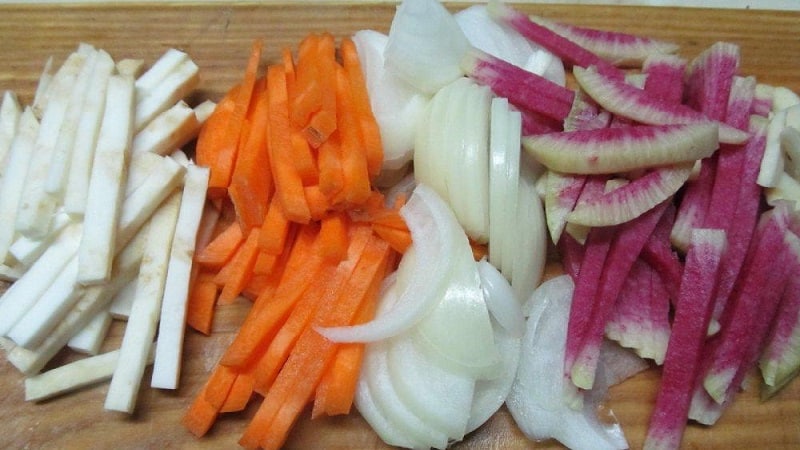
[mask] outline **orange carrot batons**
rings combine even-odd
[[[310,145],[314,148],[318,148],[335,131],[337,126],[336,97],[335,93],[336,85],[336,77],[335,73],[337,65],[335,41],[332,35],[326,33],[321,36],[317,42],[315,60],[315,67],[317,78],[320,83],[320,109],[312,114],[303,132]]]
[[[344,70],[338,66],[335,75],[336,83],[337,127],[341,141],[341,147],[340,151],[344,186],[341,192],[337,195],[337,199],[347,205],[359,205],[365,202],[370,195],[371,191],[370,179],[368,170],[366,153],[361,136],[350,84]]]

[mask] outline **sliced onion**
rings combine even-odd
[[[415,444],[410,438],[399,430],[381,408],[376,404],[366,376],[361,376],[358,381],[354,399],[354,404],[361,415],[369,424],[376,433],[386,444],[397,447],[410,448],[414,448]],[[366,361],[368,357],[366,353],[364,360]]]
[[[547,281],[533,293],[530,300],[528,326],[522,342],[521,358],[516,379],[511,389],[506,403],[517,424],[526,436],[534,440],[554,438],[571,449],[620,449],[629,448],[618,423],[609,424],[601,423],[596,414],[598,396],[596,392],[585,397],[583,407],[576,410],[569,406],[572,401],[570,392],[576,390],[563,374],[563,361],[566,342],[567,323],[574,285],[569,275],[563,275]]]
[[[458,246],[469,246],[467,239],[447,204],[430,188],[420,183],[401,212],[411,233],[413,242],[402,258],[397,275],[398,298],[395,306],[385,313],[366,323],[353,326],[322,328],[316,330],[334,342],[367,342],[380,340],[400,334],[418,323],[440,300],[450,278],[450,272],[454,264],[453,258]]]
[[[484,296],[490,313],[499,325],[512,337],[521,338],[525,331],[525,321],[521,307],[521,303],[516,297],[509,283],[495,267],[485,260],[481,260],[477,264]]]
[[[513,267],[511,277],[511,284],[518,298],[525,302],[539,284],[543,274],[546,261],[547,249],[547,227],[543,204],[536,188],[534,170],[530,164],[522,164],[518,194],[518,207],[514,231],[512,240],[515,244],[512,250]]]

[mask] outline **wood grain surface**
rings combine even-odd
[[[191,100],[218,99],[241,75],[252,39],[263,38],[266,44],[265,62],[276,59],[282,46],[294,46],[310,31],[329,31],[340,37],[366,27],[387,32],[395,6],[383,5],[261,5],[251,4],[44,5],[0,6],[0,90],[15,90],[23,103],[30,103],[44,60],[52,55],[58,64],[82,41],[107,49],[115,58],[141,58],[150,63],[171,46],[187,51],[201,67],[202,85]],[[175,393],[142,388],[136,413],[129,417],[102,410],[107,383],[39,404],[24,403],[23,377],[1,357],[0,361],[0,448],[72,448],[89,449],[234,448],[246,422],[255,411],[256,401],[243,413],[222,417],[207,437],[197,440],[179,425],[180,417],[232,336],[248,309],[245,301],[219,309],[211,337],[188,332],[182,386]],[[739,43],[743,57],[742,74],[756,76],[760,82],[785,86],[800,92],[800,13],[728,10],[546,5],[526,5],[524,10],[577,24],[649,35],[679,43],[683,55],[691,57],[717,40]],[[796,381],[766,404],[758,400],[757,379],[753,376],[749,387],[713,428],[691,425],[684,436],[684,449],[800,449],[800,382]],[[291,435],[286,448],[349,449],[376,449],[385,447],[355,411],[348,416],[310,421],[305,415]],[[632,447],[640,449],[656,393],[660,373],[654,368],[612,389],[607,405],[620,421]],[[532,443],[524,438],[504,408],[482,427],[453,448],[483,449],[560,448],[557,442]],[[116,324],[106,345],[109,350],[119,345],[123,326]],[[65,351],[56,358],[54,365],[77,357]]]

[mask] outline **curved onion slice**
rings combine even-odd
[[[511,240],[515,245],[510,256],[513,260],[511,274],[511,285],[517,296],[522,301],[526,301],[539,284],[543,274],[546,261],[547,247],[547,227],[543,204],[536,187],[534,171],[530,164],[522,163],[521,168],[518,196],[516,220]]]
[[[430,94],[434,93],[442,87],[463,75],[460,62],[469,46],[469,42],[454,18],[446,8],[437,0],[404,0],[398,8],[390,26],[389,39],[385,53],[387,69],[395,73],[402,79],[422,92]]]
[[[511,275],[512,259],[510,254],[516,244],[512,238],[512,231],[517,228],[516,218],[519,183],[521,117],[519,112],[512,112],[509,108],[508,100],[501,98],[492,99],[490,120],[489,197],[489,261],[510,279]]]
[[[385,68],[384,51],[388,42],[388,36],[375,30],[360,30],[351,37],[356,46],[368,89],[371,108],[379,127],[384,154],[383,171],[396,171],[405,167],[412,157],[417,123],[424,112],[426,106],[429,101],[428,97],[417,91]]]
[[[530,312],[527,331],[523,339],[521,355],[517,376],[506,402],[510,412],[523,433],[534,441],[554,438],[572,449],[625,449],[628,445],[618,424],[607,425],[600,422],[596,415],[597,392],[586,394],[582,408],[574,409],[570,407],[570,391],[576,389],[564,378],[563,363],[568,318],[574,284],[568,275],[562,275],[547,281],[535,291],[528,303]]]
[[[480,260],[477,264],[484,296],[490,313],[500,326],[508,332],[511,336],[519,338],[524,334],[525,328],[525,320],[521,308],[521,303],[516,297],[511,287],[508,282],[494,266],[485,260]]]
[[[419,183],[401,212],[411,233],[413,242],[402,258],[397,275],[398,298],[396,304],[387,312],[364,324],[342,327],[316,328],[322,335],[335,342],[366,342],[375,341],[394,336],[409,329],[416,324],[438,303],[449,280],[454,257],[457,247],[465,245],[469,248],[467,239],[447,204],[428,186]]]

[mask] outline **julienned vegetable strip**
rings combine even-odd
[[[380,136],[371,108],[353,43],[345,40],[339,63],[332,35],[311,35],[302,42],[296,61],[289,50],[282,51],[281,61],[267,66],[265,76],[258,78],[254,64],[261,48],[255,45],[242,83],[231,89],[207,121],[197,143],[198,160],[210,165],[211,174],[234,170],[228,184],[221,183],[207,194],[221,213],[217,231],[196,254],[197,270],[187,313],[188,324],[206,334],[212,330],[214,305],[232,302],[242,294],[253,301],[251,310],[209,379],[184,416],[183,423],[194,435],[205,435],[221,412],[241,411],[257,393],[265,399],[241,440],[246,447],[280,448],[297,417],[311,399],[317,397],[314,414],[346,414],[352,406],[364,344],[336,344],[319,335],[315,327],[345,326],[371,321],[380,285],[387,273],[395,268],[395,255],[408,247],[412,238],[399,212],[402,200],[388,208],[383,195],[371,188],[383,160]],[[255,170],[254,165],[269,165],[265,170]],[[243,98],[250,98],[242,112]],[[229,150],[238,144],[237,155]]]

